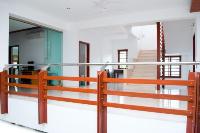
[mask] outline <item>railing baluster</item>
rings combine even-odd
[[[47,82],[44,78],[47,74],[47,72],[45,71],[40,71],[38,75],[38,114],[39,124],[47,123],[47,100],[46,98],[47,94],[47,90],[46,85],[47,87]]]
[[[107,107],[121,108],[124,109],[137,110],[150,112],[154,112],[167,114],[182,115],[187,116],[187,126],[186,133],[198,133],[198,128],[199,112],[198,107],[199,103],[198,99],[199,95],[200,83],[200,73],[195,73],[193,72],[189,73],[188,80],[158,80],[136,79],[119,79],[107,78],[107,71],[98,71],[98,78],[88,78],[74,77],[52,76],[47,76],[47,71],[40,71],[38,76],[28,76],[22,75],[18,76],[14,75],[8,75],[6,70],[2,72],[0,72],[0,90],[1,110],[1,114],[5,114],[8,113],[8,94],[10,94],[33,97],[38,97],[38,120],[39,124],[47,123],[47,99],[59,101],[71,102],[76,103],[93,105],[97,105],[97,133],[107,133]],[[144,84],[165,85],[163,84],[171,85],[184,86],[188,86],[188,96],[176,95],[157,94],[139,93],[134,92],[112,91],[107,91],[107,83],[123,83],[140,84]],[[188,106],[187,110],[180,110],[161,108],[149,107],[145,106],[129,105],[124,104],[112,103],[107,102],[107,95],[111,95],[124,96],[145,98],[160,99],[168,99],[173,100],[188,101]],[[8,83],[8,78],[15,78],[13,77],[32,79],[38,79],[38,95],[34,94],[30,94],[15,92],[8,91],[8,86],[14,86],[23,87],[31,89],[36,89],[36,86],[30,85],[25,84],[25,85],[20,84]],[[81,80],[88,81],[97,82],[97,91],[89,88],[74,88],[58,86],[55,87],[47,86],[47,80],[62,80],[83,81]],[[47,96],[47,90],[53,90],[75,92],[79,92],[86,93],[97,94],[97,101],[84,100],[69,98],[55,97],[51,96]]]
[[[97,133],[107,133],[107,108],[108,107],[104,106],[104,102],[107,102],[107,94],[102,93],[107,90],[107,83],[105,83],[104,84],[103,79],[107,77],[107,75],[106,71],[101,71],[99,72],[98,73],[98,82],[97,87],[98,91],[97,100],[98,101],[97,106]]]

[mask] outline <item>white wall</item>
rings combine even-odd
[[[98,62],[96,63],[102,62],[106,63],[107,62],[118,62],[118,50],[121,49],[128,49],[128,57],[129,61],[133,61],[133,57],[134,59],[137,55],[137,42],[136,38],[131,35],[126,34],[126,35],[123,34],[120,36],[113,34],[114,33],[109,30],[105,30],[99,29],[92,28],[94,29],[84,30],[80,31],[79,38],[80,41],[84,41],[90,43],[90,62]],[[100,67],[91,66],[90,71],[90,75],[92,76],[96,76],[97,71],[100,70]],[[107,69],[109,69],[112,71],[113,68],[116,68],[116,66],[108,66]]]
[[[133,62],[133,59],[137,57],[138,53],[138,45],[137,45],[138,43],[136,38],[132,36],[130,36],[126,39],[120,39],[112,40],[112,56],[113,62],[118,62],[118,50],[121,49],[128,49],[128,62]],[[114,66],[114,68],[117,68],[117,66]]]
[[[165,39],[166,47],[166,54],[180,54],[183,62],[186,61],[193,61],[193,27],[194,29],[193,24],[194,20],[183,20],[179,21],[175,21],[163,22]],[[165,86],[165,88],[170,89],[172,89],[172,93],[174,91],[178,91],[178,93],[182,95],[186,95],[187,93],[187,87],[173,86]],[[189,71],[192,71],[192,66],[188,66],[182,65],[181,68],[182,75],[181,79],[187,80],[188,78]],[[185,102],[179,102],[180,106],[183,107],[185,106]],[[172,103],[174,102],[173,100]],[[178,89],[180,90],[177,90]]]
[[[157,25],[155,24],[151,25],[137,26],[133,26],[132,29],[132,33],[137,37],[138,41],[138,50],[156,50],[157,48]]]
[[[15,17],[38,24],[44,26],[58,30],[63,32],[63,62],[73,62],[77,63],[78,61],[78,39],[77,30],[73,28],[69,22],[62,20],[51,15],[38,10],[35,10],[30,7],[23,5],[19,5],[17,2],[13,1],[1,1],[0,4],[0,19],[1,23],[0,28],[0,51],[1,49],[0,56],[0,70],[2,70],[5,65],[8,64],[8,57],[9,37],[9,16]],[[64,67],[63,72],[64,70],[63,74],[73,76],[78,76],[78,68],[76,67]]]
[[[88,30],[80,31],[79,36],[79,40],[81,41],[88,42],[90,45],[90,62],[108,62],[106,61],[112,62],[112,60],[111,47],[110,42],[104,34],[103,32],[95,30],[96,29],[90,29],[92,30]],[[90,76],[95,77],[96,77],[97,73],[97,71],[99,71],[101,67],[99,66],[90,66]]]
[[[79,56],[78,49],[79,47],[78,34],[76,29],[70,29],[68,30],[64,30],[63,33],[63,63],[77,63],[79,61],[79,57],[78,54]],[[79,68],[76,66],[66,66],[64,67],[63,68],[63,75],[68,76],[79,76]],[[70,81],[71,82],[64,82],[64,85],[77,86],[78,84],[78,82],[75,83]]]
[[[40,125],[38,124],[38,120],[37,99],[31,98],[26,99],[19,97],[13,97],[13,96],[9,98],[9,114],[0,116],[0,119],[35,129],[50,133],[81,133],[79,132],[88,133],[95,133],[97,130],[97,111],[95,106],[83,105],[72,103],[57,102],[48,101],[48,124],[44,124]],[[144,112],[140,111],[122,110],[111,108],[113,109],[108,109],[108,133],[134,133],[132,132],[141,133],[145,133],[151,131],[155,133],[186,133],[186,117],[182,116],[171,115],[155,113]]]
[[[200,61],[200,12],[198,15],[197,13],[196,22],[195,34],[196,38],[196,61]],[[197,70],[200,72],[200,65],[199,65]]]
[[[186,61],[193,61],[193,28],[194,20],[181,20],[179,21],[175,21],[163,22],[164,28],[165,39],[166,45],[166,54],[180,54],[183,62]],[[188,72],[192,70],[192,66],[182,66],[182,79],[187,79],[188,77]]]
[[[40,29],[35,29],[37,30],[31,30],[19,32],[13,33],[10,34],[9,41],[10,39],[9,45],[11,46],[15,45],[19,45],[19,52],[20,50],[19,57],[19,63],[22,64],[27,64],[28,61],[34,61],[35,64],[44,64],[45,62],[45,52],[44,48],[45,43],[44,30]],[[34,31],[39,31],[37,32],[32,32]]]
[[[3,7],[1,7],[3,5],[0,5],[0,22],[1,22],[0,27],[0,51],[1,49],[0,54],[0,71],[2,71],[4,67],[5,64],[8,64],[8,48],[9,32],[9,16],[6,9]]]

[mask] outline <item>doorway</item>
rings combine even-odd
[[[13,73],[11,74],[33,75],[37,75],[40,69],[40,65],[37,64],[62,64],[63,37],[63,33],[60,31],[55,30],[50,28],[35,24],[31,22],[23,20],[16,18],[10,17],[9,20],[9,63],[12,64],[36,64],[32,67],[28,66],[15,67],[17,68],[9,72]],[[60,66],[52,66],[48,68],[48,75],[62,76],[62,67]],[[35,84],[35,81],[29,80],[21,80],[18,82],[26,84]],[[54,81],[47,82],[51,85],[60,85],[61,83],[62,82]]]
[[[79,42],[79,63],[90,63],[90,44],[86,42],[80,41]],[[84,66],[79,66],[79,77],[89,77],[90,75],[90,67],[88,66],[82,65]],[[79,82],[79,86],[84,86],[89,85],[89,82],[85,82],[81,81]]]

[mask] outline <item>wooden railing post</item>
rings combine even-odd
[[[7,75],[7,71],[6,70],[2,72],[1,75],[1,86],[0,84],[1,88],[1,97],[0,95],[1,99],[0,97],[1,101],[1,114],[7,114],[8,112],[8,84],[7,86],[8,80]]]
[[[42,124],[47,123],[47,101],[46,97],[47,93],[47,87],[46,89],[47,83],[46,79],[45,81],[44,78],[47,74],[47,71],[40,71],[38,75],[38,114],[39,124]]]
[[[196,83],[195,81],[195,85],[193,86],[189,86],[188,89],[188,96],[192,96],[193,98],[193,100],[188,102],[188,110],[192,111],[192,115],[187,117],[187,122],[186,133],[195,133],[195,129],[196,119],[195,121],[196,117],[196,106],[197,92],[197,88]],[[196,73],[190,72],[188,78],[188,80],[194,80],[196,81]]]
[[[108,107],[104,106],[104,102],[107,102],[107,95],[103,94],[103,91],[106,90],[107,90],[107,83],[105,83],[104,84],[103,79],[107,77],[107,72],[105,71],[99,71],[98,74],[98,81],[97,86],[98,90],[97,101],[98,101],[97,106],[97,133],[107,133],[107,108]]]
[[[195,125],[195,133],[199,133],[200,131],[200,72],[196,73],[196,111],[195,116],[196,114]]]
[[[161,56],[160,51],[160,47],[161,39],[160,41],[161,36],[160,38],[161,34],[161,28],[160,30],[161,26],[160,22],[157,22],[157,62],[160,62],[160,58]],[[160,74],[161,76],[160,69],[160,65],[157,65],[157,79],[160,79]],[[157,85],[157,90],[160,90],[160,85]]]

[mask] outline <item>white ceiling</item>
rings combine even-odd
[[[36,26],[22,22],[12,19],[9,19],[9,31],[11,32],[25,29],[36,27]]]
[[[189,9],[191,1],[192,0],[7,0],[12,2],[14,1],[18,3],[22,3],[33,8],[46,12],[50,14],[72,22],[77,21],[81,21],[89,19],[93,19],[101,17],[107,17],[115,15],[124,15],[132,13],[133,14],[139,12],[149,11],[153,10],[177,8],[187,8]],[[69,9],[66,8],[71,8]]]

